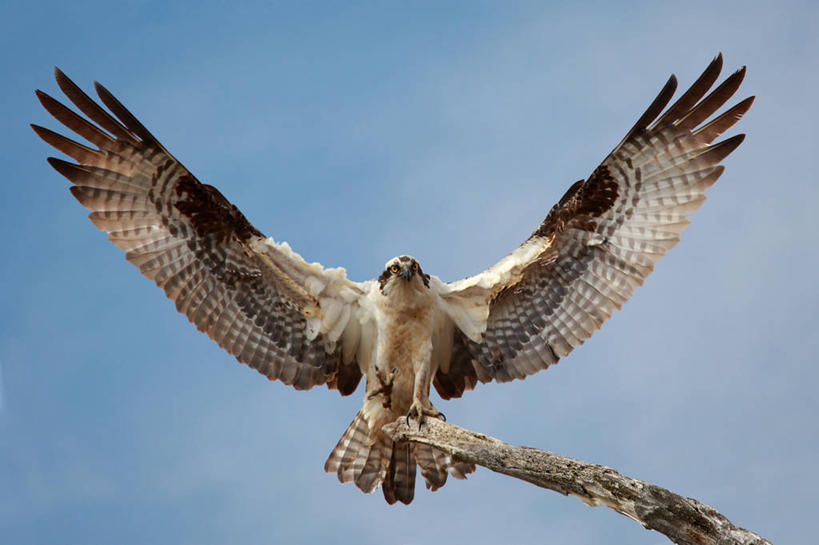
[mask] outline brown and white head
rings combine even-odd
[[[389,260],[386,264],[384,270],[378,278],[379,287],[381,292],[385,295],[389,295],[397,288],[402,291],[409,289],[429,289],[429,275],[424,273],[416,259],[410,256],[402,255]]]

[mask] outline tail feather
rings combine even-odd
[[[450,464],[450,457],[442,451],[428,445],[419,444],[415,444],[414,449],[414,454],[427,488],[434,491],[445,485],[447,478],[447,469]]]
[[[390,504],[400,501],[405,504],[410,504],[414,497],[416,470],[416,463],[413,451],[413,446],[408,442],[393,442],[392,455],[389,469],[386,474],[386,478],[382,484],[382,491],[386,500]]]
[[[324,468],[326,472],[337,473],[339,481],[343,483],[355,480],[355,462],[363,451],[369,453],[369,427],[363,414],[359,412],[348,427],[326,461]],[[368,458],[365,453],[364,460]]]
[[[455,462],[449,466],[449,470],[451,474],[454,478],[463,480],[467,478],[467,475],[475,471],[476,467],[474,463],[459,462]]]
[[[385,436],[380,436],[367,455],[363,466],[361,470],[357,475],[355,479],[355,484],[365,493],[371,493],[384,480],[387,469],[387,461],[391,458],[392,442]]]
[[[444,452],[431,446],[406,442],[395,443],[387,436],[379,431],[372,438],[369,423],[363,412],[359,411],[338,442],[325,463],[324,471],[337,474],[339,481],[343,483],[352,482],[365,493],[372,493],[380,484],[386,501],[391,504],[398,502],[408,504],[413,500],[416,477],[416,465],[421,467],[421,474],[428,488],[434,491],[443,486],[447,479],[447,470],[455,478],[462,479],[475,470],[474,464],[455,462]]]

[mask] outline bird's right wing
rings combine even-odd
[[[742,117],[754,99],[747,98],[713,119],[708,119],[736,92],[745,74],[744,68],[734,73],[707,95],[721,71],[722,55],[714,60],[695,83],[662,114],[674,93],[676,82],[674,75],[618,146],[587,178],[574,184],[527,240],[506,258],[480,274],[439,287],[447,311],[457,326],[453,334],[451,358],[441,363],[434,382],[442,398],[457,397],[480,381],[506,381],[527,376],[557,362],[590,337],[631,295],[653,269],[656,262],[677,243],[691,213],[705,201],[704,191],[716,181],[725,168],[719,163],[742,142],[743,134],[712,144],[714,140]]]
[[[86,94],[58,69],[54,71],[60,89],[90,121],[39,90],[37,95],[45,109],[69,129],[97,147],[91,148],[40,126],[31,125],[46,142],[74,159],[77,163],[49,157],[49,163],[74,184],[70,190],[81,204],[92,211],[89,217],[145,276],[155,282],[199,330],[205,333],[236,358],[270,378],[303,390],[324,383],[345,395],[353,392],[362,375],[358,362],[362,353],[367,360],[369,348],[361,345],[361,326],[367,320],[359,303],[368,286],[348,280],[343,269],[325,269],[317,263],[308,264],[285,243],[276,243],[262,235],[215,187],[201,183],[164,148],[148,130],[105,88],[96,83],[97,94],[116,119]]]

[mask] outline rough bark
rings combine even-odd
[[[477,464],[496,472],[511,476],[560,493],[577,497],[590,506],[604,505],[638,522],[646,528],[660,532],[679,545],[725,545],[729,544],[754,545],[771,545],[768,541],[754,533],[734,525],[716,510],[693,499],[680,496],[658,486],[624,476],[609,467],[584,462],[528,447],[515,447],[491,437],[448,424],[436,419],[426,418],[419,431],[416,420],[408,423],[403,418],[383,428],[395,440],[407,440],[434,446],[446,452],[455,460]]]

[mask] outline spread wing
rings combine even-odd
[[[343,269],[324,269],[318,264],[309,264],[289,248],[264,237],[216,188],[201,183],[181,165],[109,91],[95,83],[99,98],[116,117],[111,115],[56,68],[57,85],[88,120],[38,89],[37,95],[45,109],[66,127],[96,147],[89,147],[40,126],[31,125],[46,142],[75,160],[77,164],[50,157],[49,163],[74,184],[70,191],[90,212],[90,219],[150,279],[156,283],[197,328],[238,359],[268,377],[302,389],[324,383],[346,395],[354,390],[362,375],[356,360],[360,340],[359,299],[367,287],[348,280]]]
[[[735,72],[706,96],[721,72],[722,58],[719,54],[687,92],[662,114],[674,93],[677,81],[673,75],[660,93],[614,151],[593,172],[587,180],[575,183],[526,241],[512,253],[483,273],[441,287],[442,296],[455,325],[450,361],[441,365],[433,383],[443,398],[457,397],[480,381],[506,381],[524,377],[552,365],[582,343],[631,296],[664,254],[677,243],[681,232],[689,222],[685,215],[697,209],[705,199],[703,192],[724,172],[720,162],[744,140],[742,134],[711,144],[749,109],[754,97],[745,99],[714,119],[708,119],[737,91],[746,69]]]

